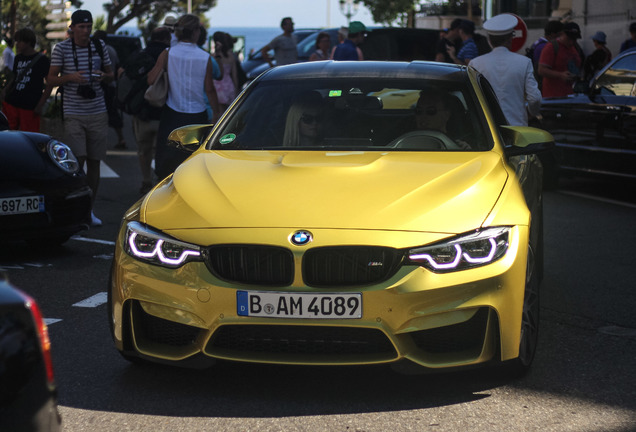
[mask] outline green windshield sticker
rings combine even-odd
[[[228,134],[227,134],[220,138],[219,142],[222,144],[228,144],[232,142],[236,139],[236,135],[232,133]]]
[[[330,91],[329,92],[329,97],[340,97],[342,95],[342,91],[340,90],[332,90]]]

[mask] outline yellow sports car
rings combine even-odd
[[[171,132],[169,143],[193,154],[126,213],[118,236],[109,290],[109,317],[116,348],[130,361],[149,360],[185,366],[202,366],[223,360],[301,365],[404,364],[436,369],[500,361],[523,373],[533,360],[537,339],[539,283],[543,274],[541,168],[534,153],[552,146],[552,135],[538,129],[508,126],[491,87],[475,70],[453,65],[423,62],[314,62],[274,68],[260,76],[239,97],[216,125],[191,125]]]

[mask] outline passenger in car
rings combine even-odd
[[[296,100],[289,109],[287,116],[283,141],[283,146],[310,146],[322,144],[324,129],[324,103],[321,96],[318,93],[312,92],[303,95]]]

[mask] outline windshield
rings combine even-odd
[[[490,148],[492,142],[485,138],[481,109],[471,89],[465,84],[455,81],[360,79],[361,78],[317,79],[297,81],[265,81],[253,86],[213,137],[211,144],[212,149],[273,149],[314,150],[321,149],[373,151],[399,150],[416,151],[482,151]]]
[[[618,60],[597,79],[594,85],[594,89],[601,94],[608,94],[620,96],[636,96],[636,54],[632,54],[624,57]]]

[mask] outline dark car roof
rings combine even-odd
[[[308,62],[272,68],[262,76],[260,80],[286,80],[326,78],[345,77],[396,79],[408,79],[440,78],[460,80],[466,78],[466,67],[444,63],[423,61],[403,62],[373,61],[356,62],[336,61],[321,61],[319,62]]]

